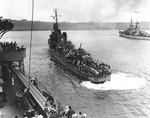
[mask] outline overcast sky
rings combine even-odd
[[[62,15],[59,19],[59,21],[74,22],[92,22],[90,21],[99,22],[107,22],[109,21],[114,22],[121,21],[126,22],[130,21],[131,17],[135,21],[149,21],[150,23],[150,0],[33,0],[35,1],[34,8],[34,20],[47,21],[53,21],[52,17],[49,17],[53,15],[54,8],[58,8],[58,13]],[[0,16],[3,16],[4,18],[19,19],[26,19],[30,20],[31,18],[31,4],[32,0],[0,0],[1,5],[0,8]]]

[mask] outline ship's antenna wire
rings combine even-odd
[[[31,51],[32,47],[32,41],[33,37],[32,39],[33,27],[33,23],[34,9],[34,0],[32,0],[32,15],[31,24],[31,28],[30,41],[30,46],[29,59],[29,88],[30,86],[30,81],[31,67],[31,57],[32,49]]]

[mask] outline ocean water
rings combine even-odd
[[[150,118],[150,41],[144,40],[134,40],[123,38],[118,36],[118,31],[114,30],[94,30],[90,31],[86,30],[84,31],[66,31],[68,35],[68,40],[70,40],[74,43],[77,49],[82,42],[82,48],[89,52],[94,59],[103,61],[111,66],[112,72],[111,78],[110,82],[106,82],[103,84],[93,84],[87,81],[80,81],[79,78],[67,71],[60,65],[56,64],[50,60],[50,57],[47,40],[49,37],[50,31],[34,31],[33,34],[32,52],[31,69],[31,76],[37,75],[37,77],[58,101],[60,101],[63,106],[71,106],[77,113],[80,111],[87,114],[88,118]],[[30,31],[12,31],[14,32],[9,32],[3,37],[1,41],[17,41],[19,45],[24,45],[27,49],[27,56],[25,59],[25,67],[27,74],[28,72],[29,49]]]

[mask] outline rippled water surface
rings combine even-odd
[[[93,58],[100,60],[110,65],[113,71],[110,82],[106,82],[103,84],[93,84],[87,81],[80,81],[79,78],[71,74],[67,71],[61,66],[53,63],[50,59],[50,53],[49,55],[47,40],[49,37],[50,31],[37,31],[33,32],[32,57],[31,70],[32,76],[37,75],[38,79],[42,82],[56,99],[61,102],[63,106],[70,105],[77,113],[80,111],[87,114],[88,118],[142,118],[150,118],[150,41],[142,40],[133,40],[122,38],[118,36],[118,31],[113,31],[67,31],[68,35],[68,39],[72,41],[76,46],[78,48],[82,42],[82,47],[88,52],[90,53]],[[29,44],[30,32],[26,31],[16,32],[9,32],[3,37],[2,41],[17,41],[20,45],[24,44],[27,48],[27,56],[25,59],[25,68],[28,73],[28,66]]]

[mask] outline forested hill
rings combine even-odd
[[[61,22],[60,24],[59,22],[60,29],[65,30],[122,30],[126,29],[129,25],[131,23],[123,22],[88,22],[84,23],[86,22],[75,23],[65,22]],[[26,31],[30,30],[31,25],[31,21],[23,20],[13,20],[14,26],[13,30],[16,31]],[[38,31],[51,30],[53,25],[53,23],[52,22],[48,22],[34,21],[34,25],[33,30]],[[146,30],[150,30],[150,22],[140,22],[141,29]]]

